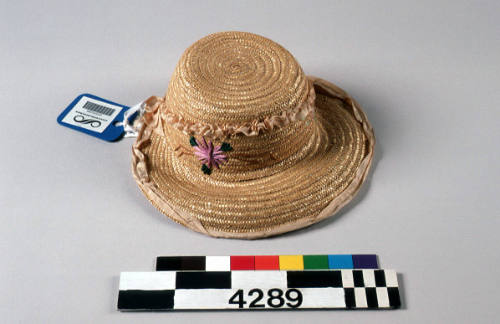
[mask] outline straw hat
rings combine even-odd
[[[271,40],[254,34],[241,32],[223,32],[210,35],[196,42],[185,51],[176,68],[164,97],[151,97],[145,103],[145,110],[137,139],[133,147],[133,174],[145,196],[163,213],[175,221],[196,231],[216,237],[252,239],[280,234],[310,225],[331,216],[352,199],[365,179],[371,164],[375,139],[372,128],[360,107],[345,91],[326,81],[305,75],[295,58],[285,49]]]

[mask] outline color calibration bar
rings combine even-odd
[[[120,279],[118,309],[122,311],[161,310],[244,310],[277,309],[385,309],[401,307],[396,271],[390,270],[368,269],[357,270],[344,269],[340,270],[286,271],[173,271],[151,272],[121,272]]]
[[[339,269],[378,269],[377,256],[372,254],[354,255],[287,255],[227,256],[157,256],[156,271],[221,271],[244,270],[316,270]]]

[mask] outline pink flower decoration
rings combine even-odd
[[[196,139],[197,146],[194,146],[194,153],[197,158],[210,169],[214,166],[218,168],[221,165],[227,161],[227,157],[221,149],[221,145],[214,146],[211,141],[207,142],[203,136],[203,141]]]

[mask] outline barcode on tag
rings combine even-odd
[[[97,104],[93,102],[88,101],[84,104],[83,108],[87,109],[87,110],[102,114],[109,116],[111,116],[115,111],[115,109],[114,109],[100,105]]]
[[[116,105],[111,103],[99,100],[86,95],[83,95],[71,108],[64,116],[61,121],[63,123],[85,129],[89,131],[102,134],[122,110],[123,106]]]

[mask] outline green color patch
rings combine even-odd
[[[329,269],[328,255],[304,255],[303,258],[304,265],[304,269]]]

